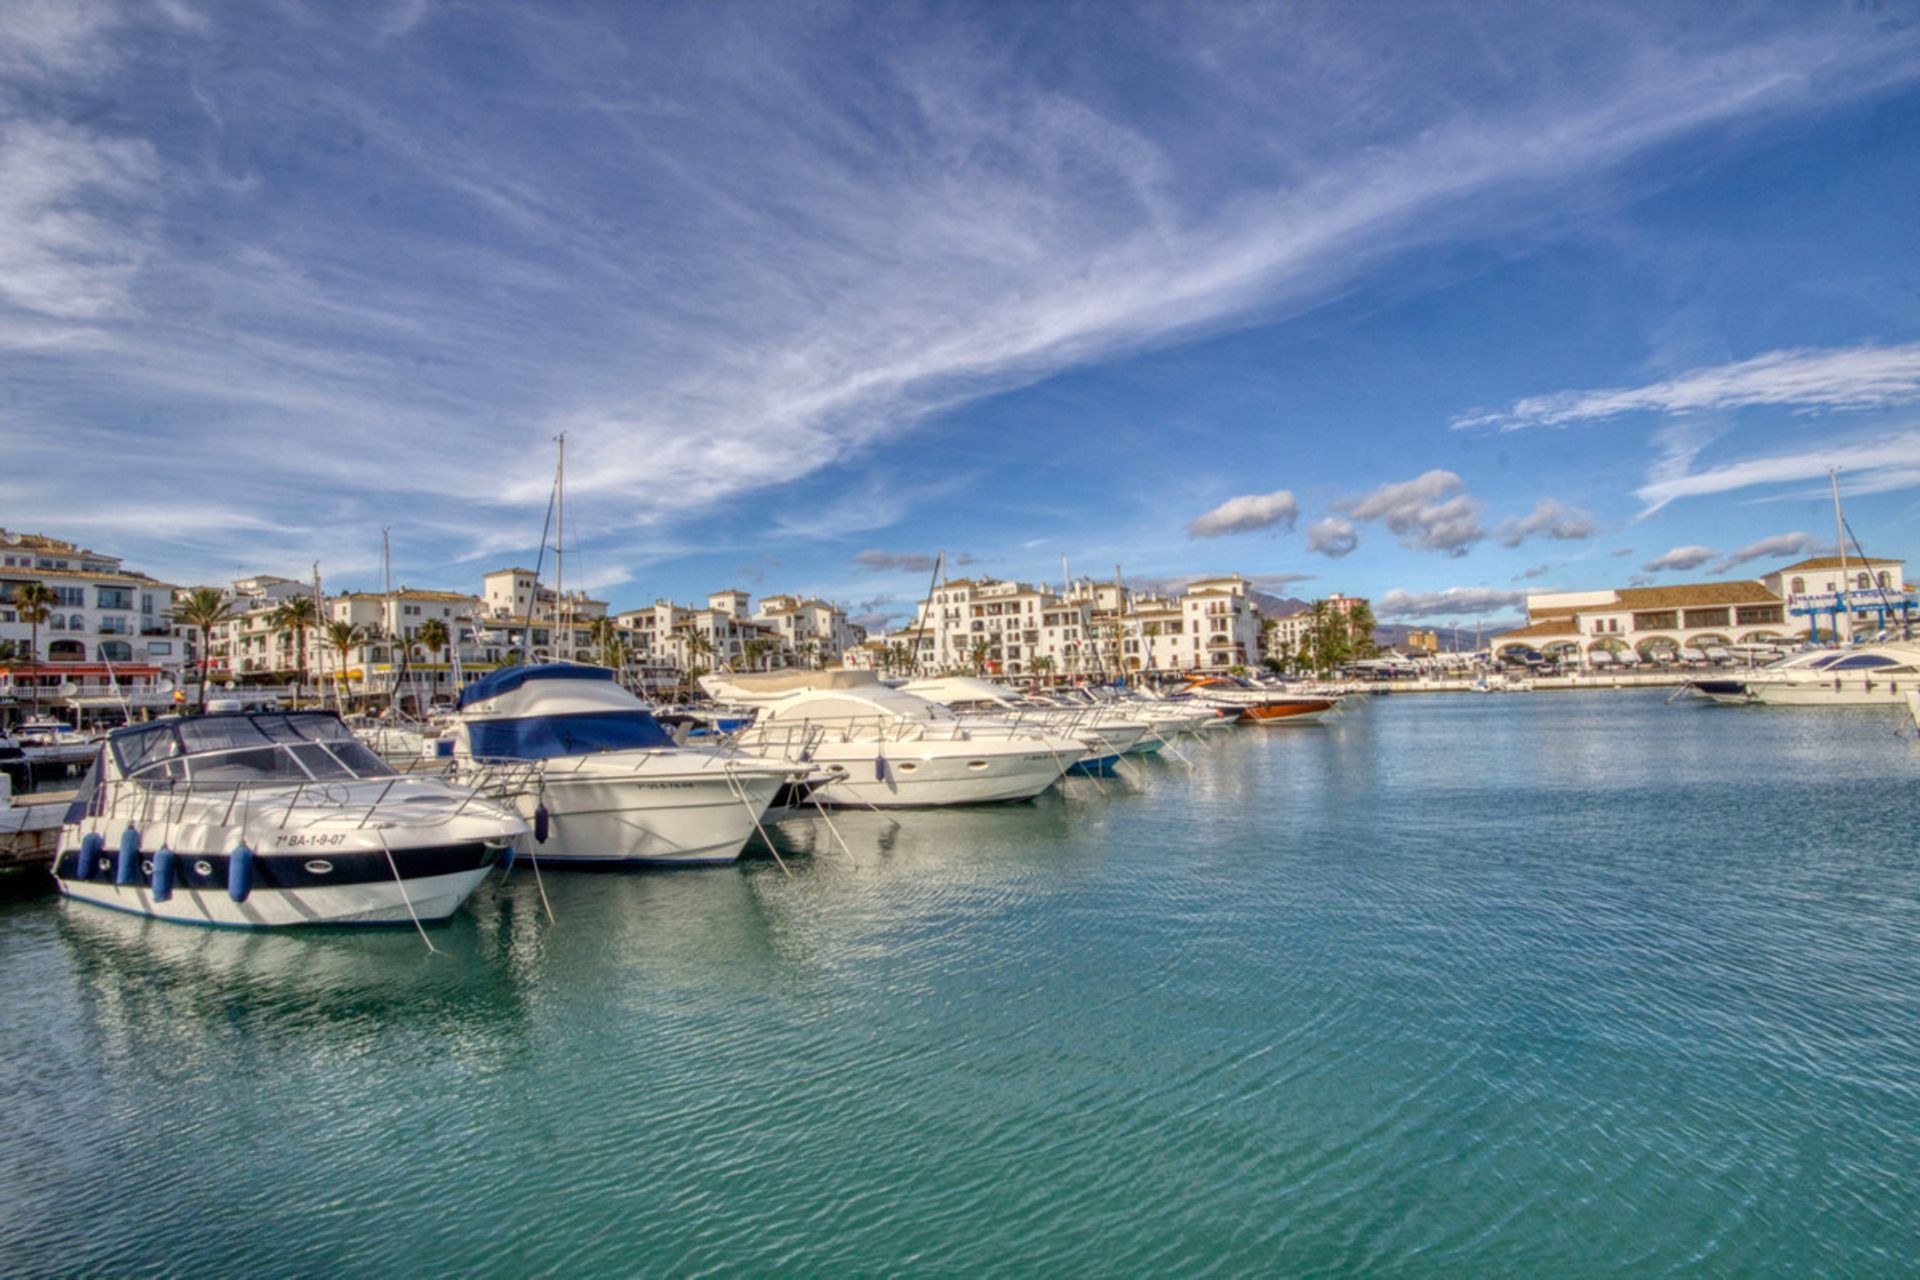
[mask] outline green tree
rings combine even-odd
[[[31,630],[27,656],[32,668],[32,704],[37,714],[39,704],[40,679],[39,675],[40,653],[38,646],[38,629],[48,619],[50,607],[59,601],[53,590],[40,582],[26,582],[15,588],[12,595],[12,601],[19,619],[28,623]]]
[[[195,629],[199,634],[199,673],[198,712],[205,714],[209,666],[211,660],[210,633],[213,628],[234,618],[231,602],[223,592],[214,587],[198,587],[192,589],[176,600],[171,613],[173,622]]]
[[[974,666],[976,675],[984,675],[985,667],[990,651],[989,643],[983,638],[975,640],[970,648],[969,657]]]
[[[590,641],[594,646],[602,665],[610,665],[607,657],[609,648],[619,636],[618,623],[611,617],[602,616],[592,620],[587,628]]]
[[[277,636],[293,636],[295,648],[295,705],[299,701],[307,666],[307,653],[306,638],[308,630],[317,626],[318,616],[314,599],[306,594],[285,600],[269,614],[268,625]]]
[[[772,642],[759,636],[745,640],[742,647],[743,661],[749,671],[757,671],[761,669],[762,662],[773,648]]]
[[[354,650],[369,643],[369,632],[364,628],[344,620],[335,620],[327,623],[323,631],[324,640],[334,652],[337,660],[335,676],[336,706],[340,706],[351,692],[346,680],[347,665]],[[368,684],[363,671],[363,688]]]
[[[1369,603],[1365,601],[1360,601],[1353,605],[1347,615],[1347,621],[1352,656],[1355,660],[1376,657],[1380,651],[1373,635],[1378,625]]]
[[[427,653],[430,659],[435,659],[447,649],[451,642],[450,632],[444,620],[437,618],[429,618],[422,623],[415,633],[415,643]],[[437,685],[439,678],[437,671],[429,685]]]

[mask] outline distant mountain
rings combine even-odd
[[[1267,617],[1282,617],[1305,611],[1311,607],[1311,602],[1292,597],[1278,597],[1256,590],[1249,590],[1248,597],[1261,611]]]

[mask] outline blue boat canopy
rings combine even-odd
[[[608,668],[569,663],[549,663],[501,668],[466,685],[459,694],[458,707],[463,708],[475,702],[499,696],[517,689],[529,681],[546,680],[568,680],[613,681],[615,672]]]
[[[480,759],[537,760],[599,752],[673,747],[672,735],[646,710],[636,709],[470,721],[467,725],[471,755]]]

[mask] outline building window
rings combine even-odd
[[[1890,573],[1886,571],[1880,571],[1877,575],[1877,584],[1882,589],[1891,589],[1891,580]]]
[[[1790,581],[1790,594],[1797,595],[1805,594],[1806,590],[1805,582],[1804,578],[1796,577]]]
[[[85,607],[85,593],[83,587],[73,587],[59,586],[54,588],[57,603],[68,608],[78,608]]]
[[[130,644],[124,641],[115,640],[101,642],[99,649],[100,658],[104,661],[117,662],[129,662],[132,658],[132,650]]]
[[[102,587],[97,589],[98,607],[104,610],[130,610],[133,606],[133,593],[128,588],[112,588]]]

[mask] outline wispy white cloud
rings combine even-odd
[[[1380,600],[1377,612],[1381,618],[1465,618],[1481,616],[1524,605],[1527,592],[1476,587],[1453,587],[1441,591],[1419,592],[1397,589],[1387,592]]]
[[[1825,477],[1831,468],[1840,468],[1844,485],[1853,492],[1887,491],[1920,485],[1920,429],[1907,429],[1864,440],[1744,459],[1648,482],[1636,491],[1636,496],[1651,509],[1679,499],[1726,493],[1759,486],[1775,485]]]
[[[1675,547],[1645,563],[1640,567],[1647,572],[1685,571],[1694,569],[1720,556],[1720,552],[1702,545],[1687,545]]]
[[[1435,468],[1410,481],[1383,484],[1370,495],[1342,504],[1353,519],[1363,521],[1378,520],[1398,536],[1403,547],[1439,551],[1455,556],[1464,555],[1471,545],[1488,536],[1478,520],[1484,504],[1464,493],[1464,481],[1453,472]]]
[[[1542,499],[1527,517],[1503,519],[1495,535],[1502,546],[1517,548],[1529,537],[1540,536],[1556,540],[1586,540],[1600,533],[1599,524],[1590,513],[1575,507],[1563,506],[1554,499]]]
[[[1786,406],[1802,410],[1854,410],[1885,407],[1920,399],[1920,342],[1904,345],[1774,351],[1735,363],[1694,369],[1644,386],[1561,392],[1526,398],[1501,411],[1477,410],[1454,418],[1455,429],[1492,427],[1504,431],[1606,419],[1633,412],[1673,415],[1728,411],[1758,405]]]
[[[1290,531],[1295,525],[1299,510],[1294,494],[1290,490],[1283,489],[1265,494],[1236,496],[1225,501],[1193,520],[1188,529],[1189,537],[1212,538],[1276,527]]]

